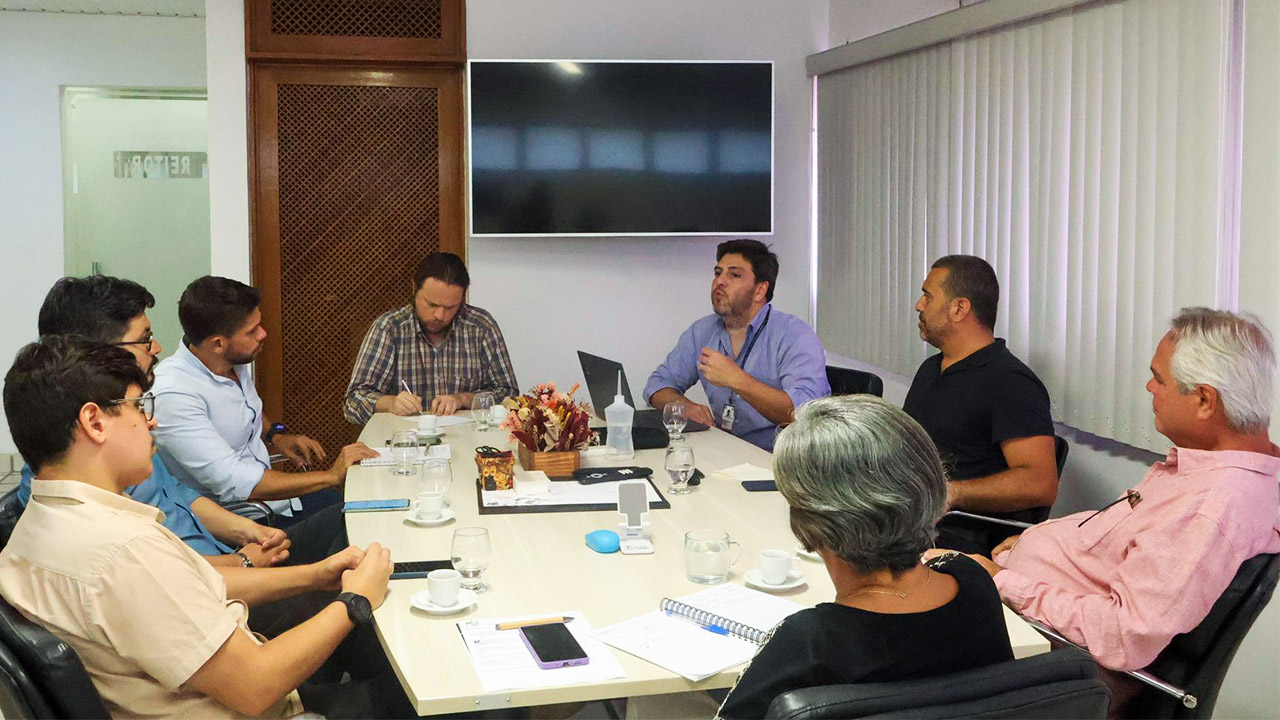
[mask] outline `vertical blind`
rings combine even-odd
[[[820,76],[817,81],[817,329],[828,349],[909,377],[932,350],[918,338],[913,307],[932,260],[952,252],[979,255],[993,264],[1002,287],[997,332],[1048,386],[1055,419],[1085,431],[1156,451],[1168,448],[1153,428],[1146,385],[1150,357],[1176,309],[1188,305],[1233,306],[1234,286],[1226,267],[1235,255],[1238,204],[1230,200],[1239,174],[1238,128],[1239,45],[1232,33],[1234,0],[1124,0],[1078,6],[1073,10]]]

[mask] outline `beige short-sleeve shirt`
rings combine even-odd
[[[240,601],[227,601],[225,582],[215,569],[161,524],[162,515],[156,508],[81,482],[33,480],[31,500],[0,557],[0,594],[29,618],[48,629],[76,650],[113,717],[187,717],[216,718],[241,716],[214,699],[182,685],[218,651],[233,632],[247,632],[247,609]],[[278,717],[301,709],[293,692],[264,715]]]

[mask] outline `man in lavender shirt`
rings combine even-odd
[[[762,241],[739,239],[719,244],[711,292],[713,313],[696,321],[680,337],[676,346],[650,377],[644,390],[645,401],[657,409],[675,401],[688,405],[688,419],[716,426],[771,452],[778,426],[791,421],[795,406],[830,394],[822,343],[805,321],[771,307],[779,267],[777,258]],[[700,381],[710,406],[693,403],[682,393]]]
[[[1280,450],[1268,436],[1275,358],[1271,336],[1255,318],[1201,308],[1182,309],[1155,351],[1149,383],[1156,428],[1174,444],[1166,459],[1153,465],[1141,482],[1108,506],[1042,523],[1004,541],[992,551],[993,560],[973,555],[992,575],[1003,599],[1016,611],[1051,625],[1071,641],[1085,645],[1103,667],[1132,671],[1149,665],[1174,637],[1198,626],[1246,560],[1259,554],[1280,552],[1280,513],[1277,509]],[[1132,694],[1132,688],[1113,679],[1113,704]]]

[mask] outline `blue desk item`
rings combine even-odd
[[[598,553],[607,554],[619,551],[620,541],[619,537],[616,532],[609,530],[598,530],[587,534],[585,538],[587,546]]]

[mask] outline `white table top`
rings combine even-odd
[[[791,549],[797,544],[789,529],[786,503],[778,492],[747,493],[739,484],[708,478],[689,495],[668,494],[663,450],[639,450],[633,464],[655,468],[654,483],[671,503],[671,510],[652,510],[646,518],[655,549],[652,555],[597,554],[585,546],[584,534],[599,529],[617,529],[621,516],[614,511],[478,515],[474,448],[482,444],[513,450],[505,431],[478,432],[472,424],[448,428],[443,439],[452,446],[453,486],[447,494],[458,519],[438,527],[418,527],[405,522],[405,512],[350,513],[345,516],[350,542],[363,548],[375,540],[390,548],[395,561],[448,559],[454,529],[473,525],[489,528],[494,556],[482,579],[490,587],[471,610],[452,616],[433,616],[411,608],[409,598],[426,587],[426,579],[394,580],[384,605],[374,613],[379,637],[411,701],[422,715],[729,687],[740,670],[738,666],[695,684],[656,665],[612,649],[628,676],[596,684],[484,693],[455,625],[460,620],[580,610],[596,629],[657,609],[662,596],[678,597],[707,587],[688,581],[684,573],[683,534],[689,530],[711,528],[726,531],[743,549],[728,581],[743,584],[742,573],[756,566],[760,549]],[[699,468],[706,474],[745,462],[769,468],[770,454],[715,428],[686,435]],[[415,479],[395,477],[390,467],[351,468],[345,490],[346,500],[413,497],[418,491]],[[806,606],[833,600],[835,590],[822,564],[800,561],[808,584],[781,595]],[[1011,639],[1017,658],[1048,650],[1048,642],[1006,609]],[[394,430],[412,427],[412,420],[378,413],[359,437],[372,447],[383,446]]]

